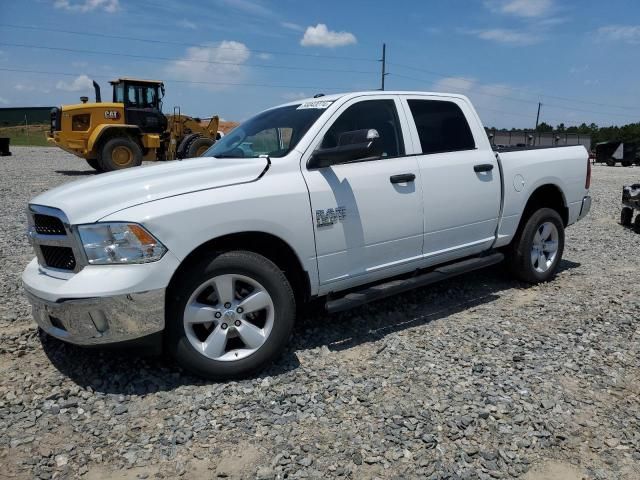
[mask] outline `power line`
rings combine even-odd
[[[574,102],[594,105],[596,106],[609,107],[628,110],[635,109],[640,109],[640,106],[636,106],[608,104],[581,99],[548,94],[540,92],[531,91],[523,88],[511,87],[503,85],[492,85],[493,88],[508,90],[519,92],[534,96],[551,98],[570,102]],[[425,69],[404,64],[400,64],[393,62],[387,62],[388,64],[407,69],[425,73],[444,78],[452,77],[453,75],[448,74]]]
[[[53,47],[38,45],[34,45],[0,42],[0,45],[5,46],[23,48],[28,48],[52,51],[59,51],[75,53],[91,54],[116,56],[140,59],[152,61],[165,61],[191,63],[196,63],[222,65],[228,65],[242,67],[249,67],[284,70],[308,71],[317,71],[337,73],[375,74],[379,73],[374,71],[364,71],[341,69],[332,69],[309,67],[296,67],[285,65],[269,65],[229,62],[210,60],[186,59],[180,59],[168,57],[130,54],[126,53],[102,51],[77,49],[60,47]]]
[[[618,113],[614,112],[610,112],[596,111],[561,105],[550,104],[545,102],[545,107],[547,107],[564,110],[573,111],[603,115],[615,116],[629,118],[638,119],[640,115]],[[537,105],[540,102],[536,101],[523,99],[509,96],[471,89],[469,89],[470,92],[477,95],[491,96],[492,97],[501,98],[513,101]],[[428,82],[427,80],[399,74],[390,73],[390,75],[419,82]],[[452,78],[449,76],[444,76],[433,74],[435,76],[439,78]],[[486,86],[488,85],[478,84],[480,86]]]
[[[289,85],[275,84],[255,83],[233,82],[226,82],[198,81],[174,79],[164,79],[165,82],[189,84],[208,85],[241,86],[255,87],[276,88],[308,89],[327,90],[341,90],[345,91],[351,89],[348,87],[333,87],[306,85]],[[78,73],[62,72],[49,71],[33,70],[13,68],[0,68],[0,71],[38,74],[49,75],[55,75],[75,77],[83,74]],[[99,74],[91,76],[97,78],[112,78],[112,76]]]
[[[146,43],[170,45],[189,47],[205,47],[208,45],[203,43],[199,44],[153,39],[147,39],[139,37],[134,37],[106,34],[94,32],[86,32],[71,30],[58,29],[46,27],[40,27],[24,25],[4,24],[0,24],[0,27],[29,30],[41,31],[102,38],[144,42]],[[246,48],[248,52],[267,54],[316,58],[322,58],[338,60],[377,62],[378,60],[370,58],[345,56],[288,52]],[[215,47],[222,49],[240,50],[236,47],[219,44]]]

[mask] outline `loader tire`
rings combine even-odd
[[[182,140],[178,144],[176,150],[176,158],[181,159],[188,158],[188,149],[191,142],[192,142],[202,135],[199,133],[190,133],[192,134],[185,135]]]
[[[128,137],[117,137],[109,140],[103,145],[99,153],[98,159],[98,163],[103,171],[108,172],[137,166],[141,165],[143,156],[141,147],[132,139]]]
[[[86,161],[90,167],[97,171],[98,172],[102,172],[102,170],[99,164],[97,159],[86,159]]]
[[[200,157],[214,144],[214,140],[209,138],[203,137],[198,137],[189,143],[186,154],[185,158],[191,158]]]

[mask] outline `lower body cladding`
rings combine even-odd
[[[27,297],[33,308],[33,316],[38,326],[48,334],[61,340],[78,345],[85,346],[118,343],[136,339],[160,332],[164,329],[165,299],[165,288],[140,293],[128,294],[109,297],[101,297],[82,299],[71,299],[54,302],[45,300],[26,290]]]

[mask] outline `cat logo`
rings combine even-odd
[[[346,215],[346,208],[342,206],[339,206],[335,208],[330,208],[326,210],[316,210],[316,223],[317,227],[322,227],[332,225],[338,221],[344,219]]]
[[[105,110],[104,114],[104,118],[107,119],[114,120],[118,120],[120,117],[120,112],[116,110]]]

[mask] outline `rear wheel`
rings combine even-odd
[[[620,222],[623,226],[627,227],[631,226],[633,217],[633,209],[629,207],[623,207],[621,213],[621,218]]]
[[[564,227],[561,217],[554,209],[542,208],[533,213],[513,240],[507,259],[511,271],[518,279],[531,283],[538,283],[548,281],[555,273],[562,257],[564,246]]]
[[[138,166],[142,164],[142,151],[139,145],[132,139],[128,137],[117,137],[109,140],[103,145],[100,151],[98,159],[98,163],[102,170],[108,172]]]
[[[193,158],[202,156],[214,143],[213,139],[202,137],[198,137],[190,142],[187,148],[186,154],[186,158]]]
[[[623,167],[628,167],[632,166],[632,162],[628,161],[624,161],[621,163]]]
[[[293,326],[295,315],[295,302],[292,289],[286,277],[275,264],[261,255],[245,251],[236,251],[211,256],[195,264],[184,272],[171,293],[167,319],[166,345],[178,363],[188,370],[200,376],[216,379],[223,379],[244,376],[264,367],[279,355],[286,345]]]
[[[100,167],[100,166],[97,159],[86,159],[86,161],[90,167],[94,169],[99,172],[103,171],[102,170]]]
[[[614,159],[608,159],[607,161],[606,159],[606,164],[611,167],[614,166],[615,166],[616,162]]]

